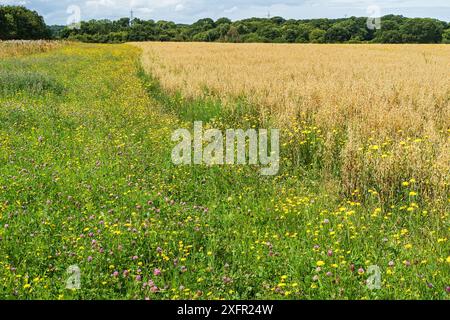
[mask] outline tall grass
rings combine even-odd
[[[28,71],[14,71],[0,70],[0,95],[15,94],[21,92],[25,92],[33,94],[42,94],[47,92],[51,92],[57,94],[61,94],[65,90],[63,86],[50,76],[44,74]]]
[[[62,45],[65,42],[49,41],[40,40],[36,41],[17,40],[13,41],[0,41],[0,58],[12,57],[16,57],[20,56],[27,55],[44,52],[54,49]]]

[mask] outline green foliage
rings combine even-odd
[[[68,39],[94,43],[118,43],[130,41],[169,41],[238,42],[329,43],[352,43],[365,42],[388,43],[433,43],[448,42],[448,35],[443,35],[448,26],[446,22],[428,18],[407,18],[402,16],[388,15],[381,18],[382,24],[381,29],[371,30],[367,28],[367,17],[352,17],[344,19],[328,19],[286,20],[282,17],[262,18],[251,18],[233,22],[229,19],[224,17],[215,21],[209,18],[201,19],[191,25],[181,24],[163,20],[159,21],[122,18],[115,21],[105,20],[93,20],[81,22],[80,29],[61,26],[46,27],[42,17],[24,7],[10,6],[0,6],[0,39],[32,39],[47,38]]]
[[[309,36],[313,28],[310,24],[306,24],[306,23],[304,24],[299,24],[297,29],[298,35],[296,42],[301,43],[305,43],[309,42],[310,39]]]
[[[281,32],[279,28],[271,25],[267,25],[258,30],[257,34],[261,37],[262,37],[270,41],[272,41],[280,37],[281,36]]]
[[[50,29],[46,25],[44,20],[37,12],[29,10],[21,6],[0,6],[0,40],[15,40],[17,39],[26,40],[47,39],[51,37]]]
[[[450,28],[448,29],[447,29],[444,31],[442,37],[444,38],[442,39],[443,43],[445,43],[450,44]]]
[[[394,16],[386,16],[382,21],[382,28],[376,32],[374,42],[389,43],[440,43],[443,37],[443,33],[446,23],[435,19],[423,18],[413,18],[415,19],[404,18],[400,16]]]
[[[326,31],[325,36],[325,40],[330,43],[341,42],[349,41],[352,35],[348,29],[344,27],[340,24],[336,24]]]
[[[439,21],[434,19],[419,19],[418,18],[409,20],[401,26],[400,30],[402,35],[403,42],[410,43],[440,43],[442,40],[442,33],[444,28],[443,24]]]
[[[316,28],[312,30],[309,35],[310,42],[315,43],[324,43],[325,41],[326,31],[323,30],[318,28]]]

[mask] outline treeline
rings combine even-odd
[[[50,29],[45,23],[43,17],[38,14],[37,12],[29,10],[21,6],[0,6],[0,40],[26,40],[49,39],[53,36]]]
[[[365,42],[388,43],[450,43],[450,23],[428,18],[407,18],[402,16],[389,15],[382,17],[382,28],[378,30],[367,29],[367,18],[361,17],[352,17],[344,19],[326,19],[286,20],[280,17],[266,18],[253,18],[233,22],[226,18],[221,18],[216,21],[208,18],[199,20],[191,25],[183,24],[177,24],[173,22],[133,19],[123,18],[116,21],[102,20],[94,20],[86,22],[82,22],[79,29],[65,28],[59,32],[59,37],[91,42],[160,41],[190,41],[213,42],[260,42],[283,43],[354,43]]]
[[[259,42],[282,43],[358,43],[362,42],[385,43],[450,43],[450,23],[429,18],[410,18],[394,15],[388,15],[381,18],[381,29],[372,30],[367,27],[367,17],[353,17],[342,19],[321,19],[287,20],[280,17],[266,18],[251,18],[233,22],[227,18],[221,18],[215,21],[209,18],[202,19],[192,24],[178,24],[168,21],[159,21],[123,18],[115,21],[107,20],[94,20],[83,22],[77,26],[46,26],[42,17],[35,12],[20,6],[0,6],[0,39],[36,39],[49,38],[77,40],[85,42],[106,43],[117,43],[129,41],[190,41],[213,42]]]

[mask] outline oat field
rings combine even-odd
[[[443,45],[295,45],[156,43],[101,45],[73,43],[45,44],[0,44],[0,299],[147,299],[151,300],[208,299],[449,299],[450,289],[449,203],[450,47]],[[209,128],[281,128],[281,167],[278,176],[262,177],[253,165],[217,166],[194,165],[177,166],[171,160],[173,130],[189,127],[199,119]]]
[[[326,45],[220,44],[139,43],[135,44],[144,50],[143,63],[149,72],[156,76],[165,90],[176,92],[189,99],[212,97],[221,100],[226,108],[235,109],[243,99],[250,107],[250,111],[263,125],[268,122],[287,130],[286,144],[295,149],[305,140],[303,127],[310,126],[320,128],[316,138],[320,139],[323,167],[330,169],[339,164],[341,185],[348,194],[355,189],[374,189],[390,197],[395,197],[404,181],[413,177],[420,181],[422,194],[442,203],[447,203],[449,190],[450,156],[449,132],[450,120],[450,47],[445,45]]]

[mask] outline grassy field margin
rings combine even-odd
[[[446,299],[449,269],[447,240],[446,214],[419,207],[412,212],[401,210],[402,206],[410,207],[413,200],[386,211],[379,208],[376,197],[366,205],[357,200],[339,201],[334,191],[304,171],[291,171],[272,178],[262,178],[253,167],[175,167],[170,160],[172,130],[189,124],[186,119],[164,109],[162,92],[154,91],[154,84],[144,81],[140,65],[140,50],[128,45],[99,45],[71,44],[46,53],[1,60],[1,68],[20,75],[25,72],[36,74],[35,84],[43,90],[26,90],[18,84],[0,93],[0,295],[4,299],[305,299]],[[369,265],[379,265],[382,271],[382,290],[370,290],[365,286]],[[66,290],[69,266],[80,267],[81,290]],[[40,85],[48,82],[64,89],[59,92]]]

